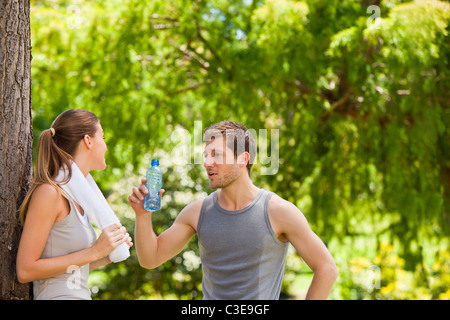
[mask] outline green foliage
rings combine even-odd
[[[438,251],[436,260],[432,267],[425,264],[417,265],[416,270],[408,271],[404,269],[405,261],[395,253],[394,247],[385,242],[381,242],[377,256],[371,261],[364,257],[359,257],[351,259],[345,270],[342,270],[343,277],[338,281],[337,287],[339,290],[340,298],[345,299],[388,300],[409,300],[416,299],[420,300],[437,299],[449,299],[450,285],[449,255],[448,251]]]
[[[279,171],[274,175],[260,175],[261,163],[256,164],[252,178],[256,184],[278,193],[282,197],[296,204],[306,216],[317,234],[328,243],[335,242],[332,252],[344,244],[342,239],[372,236],[378,241],[382,238],[396,245],[396,254],[405,262],[401,269],[413,272],[424,263],[419,244],[434,239],[448,238],[450,222],[450,132],[449,29],[450,5],[443,1],[379,1],[380,17],[371,23],[365,1],[293,0],[241,1],[217,0],[139,1],[135,0],[93,1],[78,0],[70,3],[66,1],[40,1],[33,3],[31,18],[32,42],[32,98],[35,136],[48,127],[57,114],[68,108],[84,108],[95,112],[101,120],[109,150],[107,156],[108,169],[95,174],[106,193],[119,193],[118,203],[125,203],[130,188],[113,189],[112,184],[146,167],[150,158],[171,151],[177,143],[172,141],[174,130],[181,127],[192,135],[195,121],[202,121],[203,126],[225,119],[241,121],[251,129],[279,129]],[[184,254],[152,272],[140,270],[134,258],[124,267],[110,266],[101,277],[110,284],[100,293],[106,299],[114,284],[114,298],[126,298],[169,293],[184,297],[200,296],[197,270],[186,270]],[[175,165],[167,169],[166,176],[175,178],[165,186],[173,201],[157,219],[158,233],[168,227],[178,211],[202,192],[209,192],[201,165],[192,163],[187,170]],[[132,274],[136,288],[129,288],[124,279]],[[197,252],[195,239],[184,252]],[[448,251],[448,247],[434,258],[437,262]],[[132,215],[127,227],[133,230]],[[193,181],[191,186],[179,181]],[[129,272],[125,278],[120,272]]]

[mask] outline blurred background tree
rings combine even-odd
[[[450,95],[449,66],[450,52],[449,29],[450,5],[445,1],[285,0],[214,0],[140,1],[134,0],[74,1],[33,1],[31,10],[33,123],[35,140],[60,112],[70,108],[83,108],[95,112],[101,120],[108,146],[106,171],[94,173],[103,190],[131,233],[134,228],[133,214],[125,199],[145,172],[151,158],[159,157],[164,170],[164,206],[155,217],[155,227],[159,233],[169,227],[180,210],[190,202],[211,192],[201,164],[195,164],[194,121],[201,121],[202,127],[226,119],[239,121],[256,130],[267,128],[270,140],[273,129],[279,130],[279,169],[274,175],[261,175],[264,164],[257,163],[251,177],[255,184],[275,192],[298,206],[335,257],[341,274],[333,298],[380,298],[387,297],[359,293],[361,288],[353,274],[356,258],[361,257],[385,271],[379,257],[386,257],[385,242],[390,244],[401,269],[411,273],[416,285],[426,292],[408,297],[450,297],[448,257],[450,216]],[[153,271],[139,268],[134,251],[128,261],[91,273],[94,297],[105,299],[170,298],[201,298],[201,268],[199,264],[197,243],[195,237],[181,254]],[[175,132],[192,137],[190,164],[176,164],[173,151],[181,139]],[[289,293],[300,265],[296,254],[290,254],[283,293]],[[395,281],[392,277],[381,282],[385,294]],[[438,273],[441,285],[432,284]],[[444,267],[435,270],[436,263]]]

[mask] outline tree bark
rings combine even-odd
[[[15,264],[21,229],[18,217],[18,210],[27,192],[32,175],[32,149],[33,145],[31,105],[31,53],[30,30],[30,0],[0,0],[0,138],[0,295],[0,299],[31,299],[31,285],[17,283]]]

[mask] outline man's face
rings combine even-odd
[[[222,137],[217,137],[206,143],[204,154],[204,164],[209,180],[209,184],[212,189],[223,188],[229,185],[239,177],[241,173],[241,171],[237,162],[231,149],[227,148],[225,139]]]

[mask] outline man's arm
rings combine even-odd
[[[139,188],[133,188],[133,193],[129,196],[129,200],[132,207],[136,214],[135,231],[135,245],[140,265],[145,268],[154,268],[176,255],[186,246],[190,239],[196,232],[196,222],[198,219],[203,200],[198,200],[190,204],[183,209],[178,216],[171,227],[158,236],[153,232],[152,215],[162,213],[150,213],[143,208],[143,200],[147,191],[144,177],[142,184]]]
[[[280,240],[287,240],[292,244],[299,254],[314,273],[314,276],[306,297],[307,300],[316,299],[324,300],[328,298],[334,283],[339,275],[334,260],[325,245],[315,233],[311,229],[306,219],[300,210],[293,204],[275,195],[269,200],[269,216],[273,229]]]

